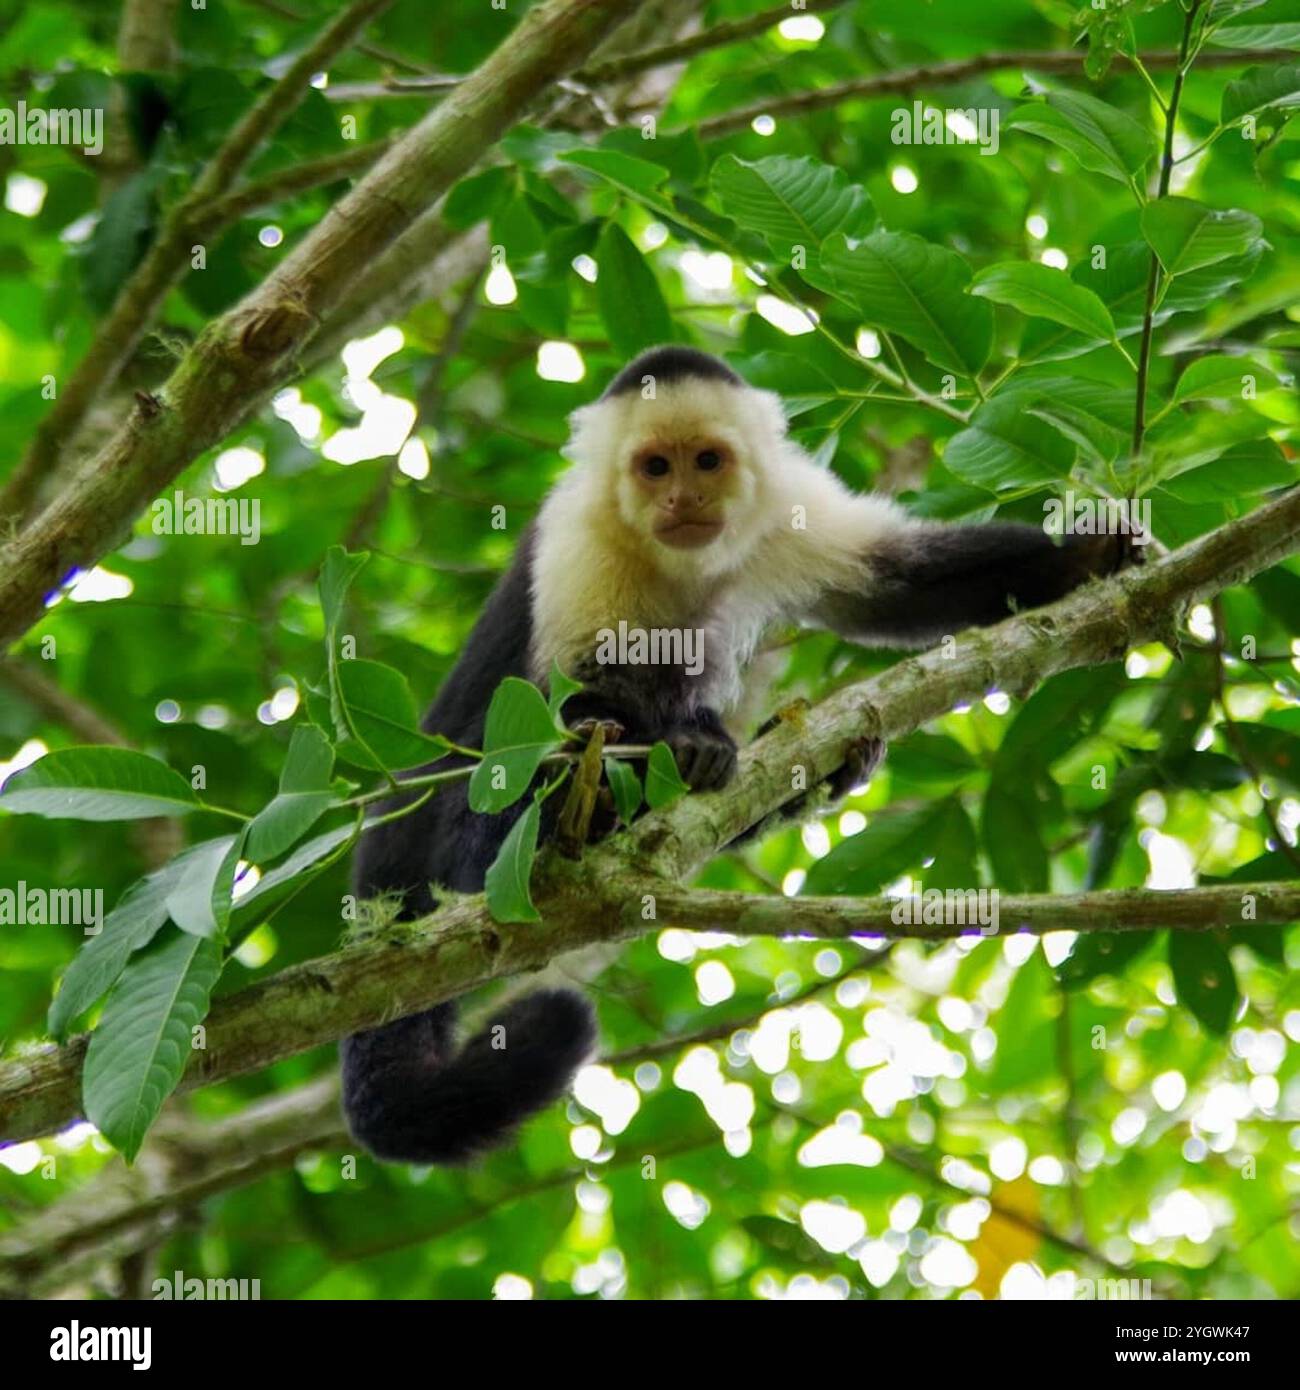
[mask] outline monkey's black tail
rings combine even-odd
[[[506,1139],[517,1124],[562,1096],[576,1071],[593,1052],[597,1038],[593,1009],[581,995],[568,990],[544,989],[515,1001],[456,1051],[454,1040],[456,1005],[448,1003],[346,1039],[341,1046],[344,1110],[352,1135],[379,1159],[445,1165],[465,1162]]]

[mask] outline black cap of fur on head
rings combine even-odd
[[[610,399],[631,391],[640,391],[645,377],[652,377],[659,386],[686,379],[718,380],[737,386],[745,385],[741,378],[718,358],[694,348],[678,345],[664,345],[647,350],[622,369],[603,392],[601,399]]]

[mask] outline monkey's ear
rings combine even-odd
[[[568,416],[569,438],[560,450],[561,455],[573,463],[595,462],[605,455],[605,445],[609,442],[610,426],[610,414],[609,403],[597,400],[575,410]]]
[[[785,438],[788,431],[788,422],[781,398],[776,392],[756,388],[749,388],[750,395],[754,398],[754,407],[759,416],[761,427],[777,439]]]

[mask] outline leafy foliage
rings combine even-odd
[[[1116,56],[1178,51],[1185,13],[1174,3],[985,7],[977,37],[961,0],[858,0],[828,14],[820,43],[772,32],[693,57],[651,127],[581,106],[515,130],[450,192],[447,224],[485,235],[505,260],[359,325],[345,360],[305,361],[297,384],[182,475],[187,494],[257,498],[262,540],[159,533],[148,514],[84,587],[49,607],[13,656],[118,728],[131,747],[87,747],[62,707],[0,677],[0,887],[100,888],[111,906],[98,931],[0,921],[0,1033],[8,1056],[88,1021],[85,1113],[115,1147],[133,1157],[196,1047],[210,998],[336,947],[348,905],[345,863],[362,825],[403,779],[430,796],[466,779],[475,811],[515,817],[487,890],[499,921],[534,921],[529,885],[544,794],[560,795],[574,745],[562,723],[571,681],[507,682],[492,699],[483,749],[457,749],[418,722],[561,462],[566,420],[640,347],[664,339],[702,344],[784,398],[795,437],[856,487],[885,486],[922,516],[1041,520],[1047,499],[1147,500],[1157,542],[1171,547],[1209,532],[1296,479],[1300,203],[1292,179],[1299,12],[1286,0],[1199,6],[1176,124],[1171,195],[1156,196],[1170,76]],[[485,1297],[527,1284],[540,1296],[901,1296],[971,1287],[987,1297],[1094,1270],[1080,1242],[1182,1296],[1293,1295],[1291,1119],[1300,1103],[1300,990],[1295,927],[963,940],[937,946],[727,940],[663,926],[598,968],[605,1063],[504,1153],[469,1171],[414,1174],[362,1160],[346,1178],[332,1146],[203,1205],[203,1226],[171,1239],[162,1267],[260,1278],[267,1297]],[[1024,701],[996,691],[898,743],[870,785],[837,811],[717,859],[700,880],[715,888],[864,894],[916,885],[1035,891],[1295,878],[1300,570],[1292,560],[1189,616],[1180,658],[1154,643],[1118,666],[1057,676]],[[109,193],[90,160],[53,146],[0,147],[11,209],[0,213],[0,459],[18,459],[46,409],[42,378],[67,379],[115,293],[230,126],[308,31],[269,9],[181,8],[176,72],[118,74],[112,8],[5,4],[0,63],[32,105],[125,103],[136,167]],[[340,192],[337,183],[273,199],[222,230],[127,368],[115,409],[157,386],[184,345],[288,256]],[[997,113],[1002,147],[891,141],[896,96],[868,94],[807,112],[780,102],[873,73],[1024,49],[1058,53],[1083,36],[1087,68],[1046,82],[1020,65],[917,91],[929,106]],[[340,115],[368,142],[415,124],[428,94],[329,100],[337,83],[380,81],[377,59],[352,49],[249,167],[258,180],[349,150]],[[468,72],[501,41],[500,15],[458,0],[435,27],[418,6],[394,6],[369,37],[432,72]],[[891,657],[804,633],[780,648],[782,701],[881,670]],[[192,1094],[197,1126],[329,1071],[332,1057],[316,1052]],[[5,1215],[92,1183],[104,1153],[43,1143],[58,1180],[0,1165]],[[636,769],[606,748],[606,779],[623,823],[684,793],[667,748]],[[1277,63],[1198,68],[1205,47],[1277,49]],[[159,864],[146,833],[158,816],[181,824],[187,848]],[[1134,448],[1138,361],[1149,322],[1144,430]],[[379,427],[418,404],[410,443]],[[774,122],[715,123],[767,102]],[[725,0],[709,13],[735,19],[753,7]]]

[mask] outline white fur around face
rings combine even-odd
[[[854,493],[788,438],[780,401],[773,393],[696,378],[660,386],[655,400],[645,400],[635,391],[585,407],[574,414],[566,454],[574,463],[542,504],[534,557],[532,670],[537,679],[549,672],[552,660],[570,670],[593,651],[600,628],[632,627],[703,628],[707,667],[702,696],[722,711],[739,702],[742,674],[766,628],[776,621],[798,620],[826,590],[859,588],[868,582],[870,557],[885,538],[895,538],[911,524],[903,511],[885,498]],[[632,479],[630,458],[644,440],[704,435],[725,439],[737,459],[723,533],[700,550],[675,550],[653,539]]]

